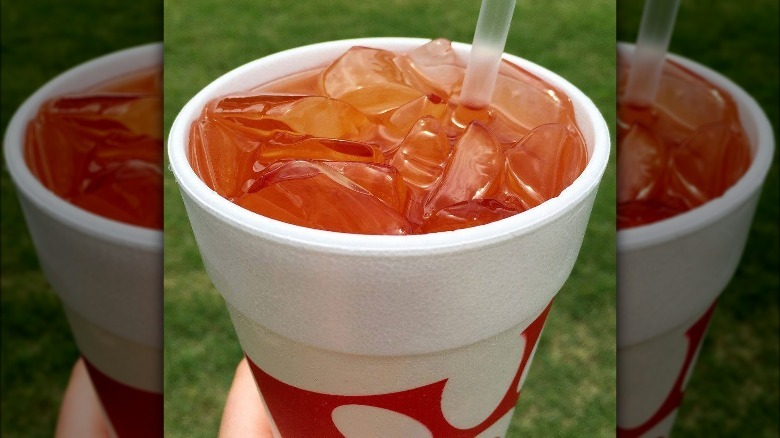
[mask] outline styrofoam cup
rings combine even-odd
[[[691,70],[722,89],[734,99],[738,107],[740,119],[751,146],[754,159],[745,175],[721,196],[691,211],[648,225],[620,230],[617,234],[618,268],[618,435],[627,437],[652,436],[668,436],[671,429],[684,385],[688,380],[702,338],[692,334],[705,329],[715,301],[733,276],[743,252],[763,183],[771,165],[774,148],[773,133],[767,117],[752,97],[730,80],[702,65],[670,53],[668,58]],[[619,56],[630,57],[634,46],[620,43]],[[666,400],[675,399],[676,404]]]
[[[88,365],[93,382],[116,431],[120,433],[126,428],[117,422],[117,412],[123,412],[120,423],[133,422],[136,426],[157,418],[162,434],[162,232],[111,220],[81,209],[58,197],[39,182],[29,169],[24,159],[25,132],[28,125],[45,101],[70,93],[82,91],[110,79],[162,64],[162,43],[157,43],[119,51],[90,61],[68,70],[47,83],[26,100],[13,116],[3,141],[7,168],[17,189],[23,213],[43,271],[52,288],[61,299],[76,342]],[[131,396],[139,396],[147,403],[152,400],[159,404],[159,413],[147,411],[154,406],[134,406],[126,396],[121,400],[110,400],[129,387]]]
[[[533,209],[490,224],[450,232],[405,236],[356,235],[305,228],[266,218],[235,205],[208,188],[194,172],[187,159],[189,128],[210,100],[304,70],[324,66],[351,47],[366,46],[406,52],[429,41],[407,38],[375,38],[327,42],[288,50],[249,63],[227,73],[204,88],[179,112],[167,142],[171,166],[180,187],[189,217],[208,275],[224,298],[278,436],[324,436],[335,430],[346,436],[371,436],[381,430],[389,436],[428,436],[441,433],[450,436],[504,435],[550,302],[569,275],[578,254],[597,188],[609,157],[609,133],[603,117],[589,99],[573,85],[546,69],[508,54],[504,57],[555,85],[572,99],[580,128],[587,143],[589,162],[581,176],[558,196]],[[457,54],[465,60],[470,46],[453,42]]]

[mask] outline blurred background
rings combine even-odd
[[[166,57],[165,131],[188,99],[218,76],[246,62],[284,49],[329,40],[370,36],[410,36],[470,42],[480,4],[472,0],[433,1],[389,0],[362,2],[345,0],[284,2],[275,0],[221,2],[217,0],[168,1],[146,0],[115,5],[91,0],[18,2],[2,0],[0,35],[2,44],[0,125],[4,130],[14,111],[33,91],[67,68],[112,51],[162,39],[164,18]],[[615,319],[614,158],[602,183],[578,264],[554,304],[508,436],[613,436],[615,412]],[[721,297],[678,417],[674,436],[776,436],[778,428],[778,159],[776,153],[741,266]],[[61,396],[71,368],[78,355],[60,305],[40,271],[10,179],[5,171],[0,175],[2,212],[0,320],[0,436],[51,437]],[[215,437],[226,393],[242,353],[223,303],[203,269],[174,180],[167,173],[165,239],[166,437]],[[614,40],[634,41],[644,1],[640,0],[613,0],[537,2],[519,0],[506,50],[559,73],[592,98],[610,124],[614,126]],[[709,66],[737,82],[760,102],[778,133],[778,0],[743,2],[683,0],[670,50]]]
[[[454,41],[471,42],[480,4],[475,0],[382,0],[367,2],[350,0],[248,1],[195,0],[186,2],[165,1],[165,124],[167,132],[181,107],[202,88],[227,71],[258,58],[289,48],[330,40],[375,36],[443,37]],[[615,415],[615,175],[613,158],[600,188],[578,263],[552,308],[508,436],[614,437]],[[223,301],[204,271],[175,180],[167,173],[165,191],[165,383],[166,437],[216,436],[229,383],[242,354]],[[519,0],[505,51],[531,60],[562,75],[594,100],[611,127],[615,122],[615,2],[611,0],[541,2]]]
[[[675,437],[778,436],[778,420],[779,341],[778,275],[778,154],[776,149],[771,170],[765,183],[753,226],[741,263],[732,281],[720,297],[694,371],[685,394],[673,431]],[[682,0],[669,50],[714,69],[734,81],[755,98],[765,111],[773,127],[776,141],[778,134],[778,40],[778,0],[757,0],[749,2]],[[636,39],[644,0],[617,0],[617,40],[633,43]]]
[[[35,252],[26,229],[14,188],[3,163],[3,170],[0,175],[1,205],[0,224],[2,228],[1,253],[0,334],[2,338],[0,350],[0,437],[52,437],[63,391],[78,353],[58,298],[50,288],[40,270]],[[2,0],[0,35],[2,46],[0,68],[2,102],[0,124],[4,132],[14,112],[26,98],[51,79],[68,69],[96,57],[125,48],[162,40],[162,3],[158,0],[116,3],[90,0],[62,2],[50,0],[18,1]]]

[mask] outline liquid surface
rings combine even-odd
[[[720,196],[746,172],[751,162],[751,152],[746,135],[740,123],[736,103],[725,92],[694,73],[671,61],[666,63],[655,104],[647,107],[632,106],[622,99],[631,69],[627,59],[618,59],[618,117],[617,142],[618,178],[617,201],[617,228],[621,229],[649,224],[686,212]]]
[[[304,72],[247,91],[211,101],[190,129],[189,163],[204,182],[220,195],[249,210],[291,224],[332,231],[365,234],[415,234],[467,228],[502,219],[534,207],[558,194],[578,177],[588,161],[584,141],[575,124],[573,108],[567,96],[530,73],[503,61],[490,108],[480,109],[457,106],[465,69],[447,40],[437,39],[406,54],[355,46],[325,68]]]
[[[25,159],[31,171],[42,184],[58,196],[85,210],[107,218],[134,225],[162,230],[162,69],[158,67],[141,71],[111,80],[79,93],[74,93],[47,101],[27,127],[25,150]]]

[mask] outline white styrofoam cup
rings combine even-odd
[[[620,230],[617,234],[618,274],[618,405],[618,427],[626,429],[636,429],[651,418],[672,388],[676,376],[685,374],[684,383],[688,380],[693,362],[686,371],[681,369],[685,356],[698,351],[699,345],[694,345],[688,331],[705,317],[734,274],[744,249],[763,184],[771,165],[775,145],[771,126],[763,111],[752,97],[727,78],[700,64],[670,53],[668,58],[699,75],[722,89],[736,101],[741,122],[751,146],[754,159],[744,176],[721,196],[693,210],[652,224]],[[663,425],[648,432],[649,436],[668,436],[676,410],[663,420]],[[634,46],[621,43],[618,47],[619,56],[630,57]]]
[[[129,386],[157,393],[162,393],[162,231],[121,223],[81,209],[60,198],[41,184],[31,172],[24,159],[25,132],[28,125],[45,101],[70,93],[79,92],[111,79],[162,64],[162,43],[156,43],[119,51],[81,64],[52,79],[27,99],[15,113],[7,129],[4,141],[4,150],[7,169],[16,187],[24,216],[46,279],[62,301],[78,347],[89,362],[112,379]]]
[[[515,331],[520,335],[545,310],[570,273],[579,251],[595,195],[609,157],[609,135],[605,121],[591,101],[580,90],[550,71],[515,56],[505,55],[506,59],[534,73],[564,92],[573,102],[577,121],[587,144],[588,164],[581,176],[558,196],[535,208],[503,220],[473,228],[424,235],[394,236],[348,234],[305,228],[264,217],[237,206],[214,192],[196,175],[187,159],[189,129],[210,100],[304,70],[324,66],[353,46],[366,46],[406,52],[429,41],[409,38],[372,38],[327,42],[284,51],[240,66],[212,82],[188,102],[173,123],[168,143],[171,168],[178,183],[207,272],[226,301],[245,352],[253,362],[280,372],[273,377],[293,386],[332,393],[339,392],[338,385],[323,384],[322,374],[343,372],[346,366],[361,368],[365,382],[352,390],[373,394],[400,390],[414,378],[412,369],[379,372],[373,367],[399,360],[406,364],[473,346],[484,359],[500,355],[485,342]],[[375,418],[368,414],[342,410],[332,421],[354,428],[353,437],[377,425],[369,421],[364,430],[345,418]],[[444,360],[428,372],[446,376],[448,367],[463,366]],[[471,47],[453,42],[454,51],[464,60]],[[271,415],[278,424],[279,416],[271,408]],[[307,366],[317,358],[318,368]],[[365,367],[353,365],[365,358]],[[475,375],[475,369],[458,372]],[[297,351],[296,357],[283,351]]]

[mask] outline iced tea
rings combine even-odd
[[[440,38],[404,54],[366,47],[353,47],[329,65],[258,86],[244,93],[212,100],[190,130],[189,160],[195,171],[218,194],[245,208],[271,218],[301,226],[348,233],[402,235],[444,231],[475,226],[502,219],[534,207],[559,194],[579,176],[588,161],[584,141],[574,121],[573,107],[567,96],[524,69],[503,61],[490,108],[478,109],[458,105],[465,68],[447,41]]]
[[[31,171],[41,183],[58,196],[83,209],[104,217],[130,224],[155,229],[162,229],[162,93],[161,68],[157,67],[115,79],[79,93],[74,93],[47,101],[27,127],[25,159]]]
[[[720,196],[745,173],[752,160],[750,146],[740,122],[737,107],[733,99],[722,90],[695,73],[672,61],[666,61],[656,101],[653,106],[639,107],[625,102],[623,97],[631,67],[625,59],[620,59],[618,71],[618,104],[617,151],[618,157],[617,222],[618,228],[628,228],[648,224],[686,212]]]

